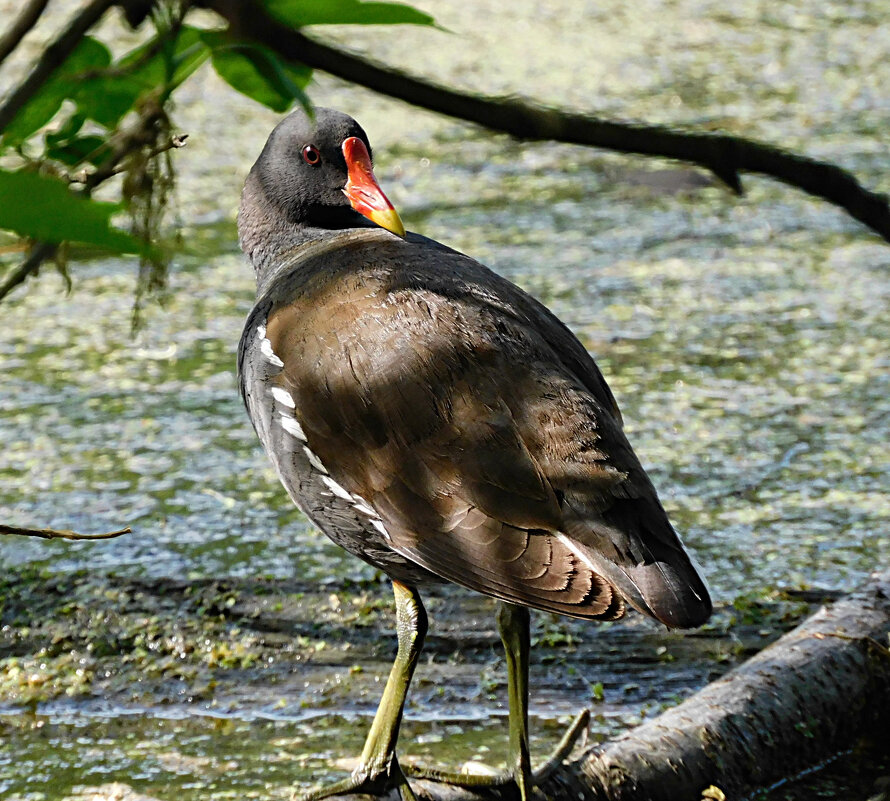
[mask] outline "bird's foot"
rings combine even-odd
[[[406,776],[394,755],[382,764],[371,765],[361,764],[346,778],[328,785],[300,794],[295,793],[292,797],[292,801],[317,801],[336,796],[351,794],[365,794],[382,796],[394,789],[398,791],[401,801],[417,801],[416,797],[411,789]]]
[[[587,709],[578,714],[557,745],[542,765],[527,776],[519,769],[489,774],[462,772],[450,772],[414,765],[405,765],[404,775],[440,783],[449,784],[470,789],[499,789],[512,785],[517,789],[520,799],[530,799],[533,788],[544,782],[570,754],[579,738],[586,732],[591,714]]]

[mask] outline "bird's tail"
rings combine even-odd
[[[643,555],[641,559],[612,560],[603,556],[602,549],[590,547],[581,540],[562,533],[559,538],[583,561],[615,587],[634,608],[672,628],[695,628],[704,623],[710,616],[712,608],[709,592],[701,575],[690,557],[683,548],[678,537],[676,546],[658,540],[636,543]]]

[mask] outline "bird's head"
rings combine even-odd
[[[273,130],[248,179],[242,203],[242,209],[259,192],[271,213],[282,214],[289,223],[327,229],[366,227],[372,223],[403,237],[406,233],[398,214],[379,186],[373,173],[370,145],[366,134],[356,121],[347,115],[331,109],[317,108],[311,117],[302,109],[290,114]]]

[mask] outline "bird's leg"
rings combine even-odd
[[[529,610],[525,607],[500,601],[497,616],[498,629],[505,649],[508,673],[509,727],[509,751],[506,772],[491,775],[450,772],[410,765],[405,765],[405,773],[410,776],[473,789],[500,788],[514,783],[522,801],[529,801],[534,787],[548,777],[570,754],[576,742],[589,724],[589,713],[586,709],[578,715],[550,756],[536,772],[531,770],[528,727],[528,682],[530,639]]]
[[[397,620],[398,651],[380,702],[364,745],[359,764],[348,778],[298,797],[300,801],[316,801],[333,796],[354,793],[382,794],[397,787],[403,801],[417,801],[396,758],[395,750],[407,692],[419,658],[427,628],[427,616],[416,588],[393,581]]]
[[[533,785],[529,751],[528,716],[528,683],[530,640],[530,615],[527,607],[500,601],[498,606],[497,623],[505,651],[508,675],[509,725],[509,750],[507,767],[518,787],[521,801],[528,801]]]

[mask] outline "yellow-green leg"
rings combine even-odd
[[[508,673],[509,729],[509,747],[507,769],[518,786],[521,801],[528,801],[533,787],[529,750],[528,715],[528,686],[530,639],[530,616],[527,607],[501,602],[498,607],[497,624],[504,647]]]
[[[589,720],[589,712],[585,711],[579,714],[551,755],[536,772],[531,767],[529,744],[528,709],[530,630],[529,610],[525,607],[500,601],[497,616],[498,629],[505,649],[508,676],[509,726],[509,748],[506,773],[491,775],[459,773],[409,766],[404,769],[407,775],[469,788],[494,788],[513,783],[518,790],[521,801],[529,801],[534,786],[545,779],[569,754],[578,738],[586,728]]]
[[[345,779],[301,796],[299,801],[316,801],[333,796],[354,793],[383,794],[397,787],[403,801],[417,801],[396,758],[395,750],[407,692],[420,654],[427,629],[427,616],[416,588],[393,581],[397,620],[398,651],[356,769]]]

